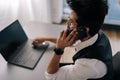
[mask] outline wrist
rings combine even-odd
[[[63,50],[64,50],[64,47],[59,47],[61,46],[56,45],[56,48]]]
[[[64,52],[64,50],[60,48],[55,48],[54,51],[56,55],[62,55]]]

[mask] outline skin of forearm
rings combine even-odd
[[[57,39],[56,37],[41,37],[39,38],[39,37],[35,39],[38,40],[40,42],[49,41],[55,43],[56,43]]]
[[[56,48],[61,49],[64,51],[64,48],[68,46],[71,46],[72,45],[77,34],[76,31],[76,29],[72,31],[69,35],[69,36],[66,37],[67,30],[63,30],[60,34],[60,36],[59,36],[57,40],[56,38]],[[49,74],[53,74],[57,72],[59,69],[59,64],[61,57],[61,55],[58,55],[54,52],[52,57],[48,65],[47,71]],[[51,37],[51,39],[52,39],[52,38]],[[54,38],[54,40],[55,40],[55,39]],[[49,41],[50,41],[50,40],[49,39]]]
[[[57,39],[58,38],[47,38],[45,39],[54,43],[56,43]]]
[[[59,64],[61,57],[61,55],[56,55],[54,52],[52,56],[52,57],[48,65],[47,71],[49,74],[53,74],[57,72],[59,68]]]

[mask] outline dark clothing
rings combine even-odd
[[[107,74],[103,77],[99,79],[87,79],[90,80],[112,80],[113,75],[112,77],[113,70],[112,61],[112,55],[111,46],[108,39],[104,33],[100,30],[98,34],[98,38],[96,42],[92,45],[81,50],[73,56],[73,61],[75,62],[77,59],[82,58],[99,59],[97,60],[99,60],[106,64],[107,68]]]

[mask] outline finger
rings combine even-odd
[[[34,39],[33,38],[32,44],[37,43],[42,43],[43,39],[44,38],[40,38],[38,37]]]
[[[63,36],[64,30],[60,32],[60,38]]]
[[[40,42],[36,39],[32,41],[32,43],[33,45],[37,43],[38,43]]]
[[[65,39],[66,38],[67,30],[65,30],[63,34],[63,39]]]
[[[72,45],[75,41],[75,39],[78,33],[76,32],[74,36],[70,39],[69,43]]]

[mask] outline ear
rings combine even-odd
[[[90,27],[86,27],[86,31],[88,35],[90,30],[89,28]]]
[[[90,34],[90,29],[91,28],[87,27],[86,28],[87,37],[88,39],[92,37]]]

